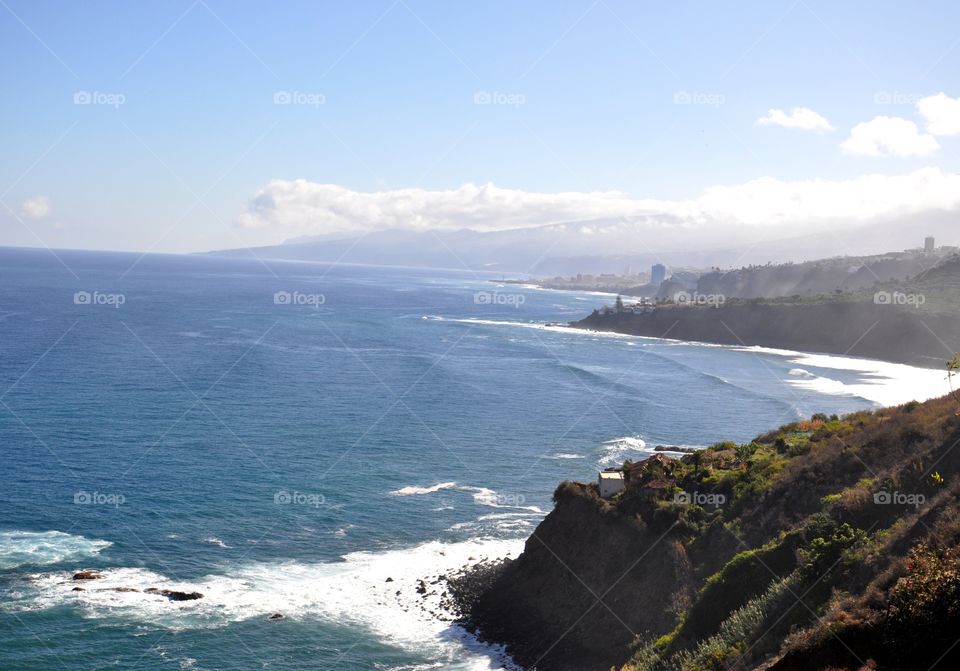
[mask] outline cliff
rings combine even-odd
[[[607,312],[596,312],[570,326],[593,330],[730,345],[743,345],[857,356],[919,366],[938,367],[948,350],[960,351],[960,316],[922,313],[915,309],[861,302],[833,302],[788,304],[776,303],[730,303],[717,307],[663,306],[643,314]]]
[[[717,278],[712,289],[700,293],[724,298],[709,305],[663,303],[643,312],[599,310],[570,326],[593,330],[729,345],[745,345],[855,356],[928,367],[940,367],[946,353],[960,350],[960,256],[954,255],[908,281],[878,284],[866,291],[774,299],[733,299],[719,291],[724,286]],[[724,283],[737,278],[724,276]]]
[[[563,483],[555,492],[556,506],[535,531],[518,559],[500,565],[466,609],[465,623],[486,640],[504,643],[519,664],[542,671],[752,669],[863,669],[955,668],[960,659],[960,646],[953,647],[960,624],[960,470],[960,402],[950,397],[839,418],[820,416],[782,427],[746,444],[721,443],[673,462],[661,456],[624,466],[627,488],[608,501],[599,498],[594,484]]]

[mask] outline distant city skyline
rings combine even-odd
[[[405,0],[343,4],[280,3],[265,10],[213,0],[154,4],[3,1],[0,5],[0,38],[6,58],[0,114],[6,141],[0,160],[0,245],[180,252],[275,244],[303,235],[343,235],[391,228],[433,230],[465,227],[490,230],[600,219],[709,231],[711,238],[736,229],[742,237],[787,238],[814,224],[841,228],[889,218],[960,211],[960,53],[955,34],[960,7],[948,2],[924,3],[923,9],[894,3],[770,2],[740,6],[640,4],[614,1],[459,4]]]

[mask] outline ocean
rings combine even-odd
[[[5,669],[509,669],[501,650],[479,644],[442,617],[434,594],[417,594],[418,581],[487,557],[514,556],[550,507],[552,491],[564,479],[593,480],[599,468],[650,455],[657,445],[699,447],[723,440],[741,441],[816,412],[841,413],[946,393],[944,373],[848,358],[589,333],[554,325],[580,318],[614,297],[498,283],[494,273],[294,263],[213,257],[0,249],[0,668]],[[151,587],[203,593],[202,599],[177,602],[143,591]],[[75,571],[101,570],[101,580],[73,581]]]

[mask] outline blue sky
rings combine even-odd
[[[95,2],[84,3],[2,0],[0,7],[3,148],[0,159],[0,244],[79,248],[184,251],[274,243],[312,230],[312,207],[328,214],[330,193],[297,193],[284,211],[238,227],[251,199],[273,181],[333,185],[355,200],[357,192],[441,191],[490,182],[519,193],[620,192],[631,198],[686,202],[713,185],[738,185],[767,176],[785,182],[819,179],[840,182],[868,174],[905,175],[929,166],[956,174],[960,137],[944,131],[915,155],[873,156],[841,149],[853,127],[881,115],[905,119],[926,133],[915,101],[942,92],[954,99],[960,96],[960,7],[955,3],[772,1],[747,3],[553,2],[428,2],[420,1],[234,3],[213,0],[154,3]],[[832,131],[757,124],[770,109],[790,110],[805,107],[829,121]],[[432,201],[416,211],[432,226]]]

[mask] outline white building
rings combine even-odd
[[[621,471],[603,471],[599,473],[598,480],[599,493],[602,498],[609,498],[620,492],[625,488],[624,475]]]

